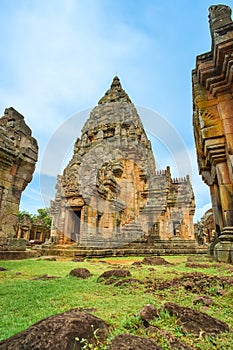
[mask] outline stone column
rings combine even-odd
[[[65,238],[66,232],[65,230],[66,208],[65,206],[62,206],[60,212],[59,218],[58,233],[58,244],[65,244]]]
[[[28,241],[29,241],[30,235],[30,229],[28,228],[27,230],[24,238]]]
[[[233,192],[231,180],[229,174],[229,170],[226,162],[221,163],[217,163],[216,167],[221,205],[223,224],[223,228],[219,237],[219,242],[215,245],[214,250],[214,256],[217,261],[229,262],[233,262],[233,201],[232,194]]]
[[[89,206],[85,205],[83,207],[83,229],[82,236],[80,242],[80,243],[84,240],[86,239],[88,230],[88,207]]]
[[[219,236],[221,231],[223,227],[222,209],[219,197],[219,192],[217,184],[214,184],[210,186],[210,191],[212,206],[214,219],[215,225],[215,230],[218,236]]]
[[[226,162],[222,162],[224,163],[218,163],[216,166],[216,171],[218,180],[219,190],[220,199],[222,208],[223,226],[233,226],[233,197],[232,195],[233,191],[232,184],[230,179],[228,167]]]

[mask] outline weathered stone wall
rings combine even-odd
[[[233,224],[233,114],[232,79],[233,59],[233,23],[231,19],[231,10],[228,6],[220,5],[214,5],[209,8],[209,17],[212,42],[211,51],[198,56],[196,60],[196,69],[192,71],[193,94],[193,120],[194,132],[199,170],[203,180],[210,188],[216,232],[219,237],[220,241],[229,243],[220,243],[219,247],[222,252],[226,249],[226,253],[223,253],[223,260],[228,261],[232,260],[231,254],[232,244]],[[221,260],[220,256],[222,253],[216,258]]]
[[[15,237],[16,231],[16,223],[20,200],[22,192],[30,181],[31,181],[38,155],[38,148],[36,140],[31,135],[31,130],[26,124],[23,116],[11,107],[6,109],[4,115],[0,120],[0,229],[2,238],[11,238]]]
[[[51,235],[59,244],[74,242],[88,246],[119,246],[138,240],[171,239],[175,234],[184,239],[194,239],[193,229],[194,197],[189,178],[172,180],[169,167],[163,171],[156,172],[153,152],[140,118],[135,107],[126,93],[122,88],[119,79],[115,77],[110,88],[90,114],[89,118],[83,126],[81,139],[78,138],[75,144],[73,157],[64,171],[62,177],[58,177],[57,192],[55,199],[51,204],[51,215],[53,220]],[[174,221],[179,228],[175,232]]]

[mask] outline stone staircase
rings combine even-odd
[[[121,256],[148,256],[152,255],[156,256],[173,255],[207,254],[207,248],[203,246],[199,246],[195,240],[185,240],[178,237],[175,237],[170,240],[159,240],[157,235],[153,241],[148,242],[143,235],[143,232],[140,226],[135,223],[131,223],[124,227],[124,232],[120,234],[111,240],[102,238],[94,240],[90,238],[90,240],[85,240],[85,245],[79,245],[75,244],[65,248],[61,246],[57,246],[41,250],[42,255],[58,255],[72,257],[96,257]],[[134,240],[131,238],[133,238],[140,237]]]

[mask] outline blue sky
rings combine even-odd
[[[195,66],[196,55],[209,51],[211,45],[208,21],[208,7],[219,2],[203,0],[166,0],[26,0],[0,0],[0,38],[2,46],[0,61],[1,76],[0,83],[0,108],[3,114],[5,108],[12,106],[24,115],[40,147],[39,160],[33,180],[22,196],[21,208],[33,213],[38,208],[49,205],[49,200],[54,192],[55,177],[67,163],[75,137],[79,136],[81,128],[88,115],[88,111],[95,106],[99,99],[109,87],[114,75],[118,74],[124,88],[140,111],[140,116],[151,139],[158,169],[170,164],[173,177],[191,175],[197,206],[195,219],[198,219],[210,205],[209,190],[199,177],[197,169],[192,126],[192,106],[191,71]],[[227,1],[226,5],[233,7],[233,1]],[[167,133],[162,130],[162,126],[168,126]]]

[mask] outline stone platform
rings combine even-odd
[[[203,254],[207,254],[207,246],[198,246],[195,241],[189,241],[181,240],[179,241],[162,241],[150,245],[147,243],[131,243],[127,245],[120,247],[111,248],[95,247],[88,247],[71,245],[63,246],[45,247],[41,249],[41,255],[45,256],[52,255],[68,257],[96,257],[129,256],[142,256],[155,255],[159,256],[172,255],[180,255]]]

